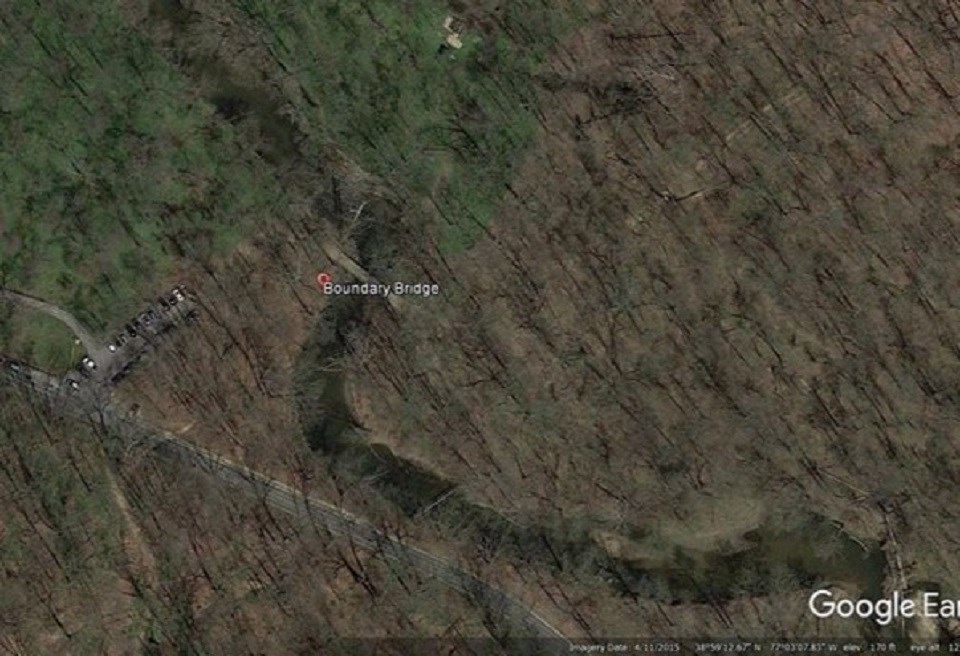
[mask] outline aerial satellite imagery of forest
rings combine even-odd
[[[10,0],[0,3],[0,655],[309,654],[907,653],[960,651],[960,400],[960,4],[947,0]]]

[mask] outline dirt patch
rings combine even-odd
[[[107,473],[111,493],[123,519],[124,528],[123,533],[123,546],[135,574],[149,585],[156,586],[158,582],[155,557],[132,513],[126,497],[120,488],[114,476]]]
[[[745,534],[758,528],[764,519],[764,505],[760,499],[734,496],[724,497],[701,498],[691,502],[685,510],[687,515],[682,520],[672,519],[663,520],[656,530],[662,538],[685,549],[708,552],[716,550],[722,546],[736,548]]]

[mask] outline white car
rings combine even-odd
[[[107,348],[111,353],[116,352],[118,349],[117,345],[114,343],[110,343]]]
[[[81,361],[82,365],[88,369],[92,370],[97,368],[97,365],[93,359],[88,356],[84,356]]]
[[[186,297],[184,292],[184,288],[182,286],[178,286],[172,290],[173,296],[179,301],[185,301]]]

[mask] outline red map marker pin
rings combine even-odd
[[[326,284],[330,282],[332,278],[328,273],[324,272],[320,272],[317,276],[317,282],[321,287]]]

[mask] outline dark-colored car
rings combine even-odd
[[[121,370],[119,372],[115,373],[111,379],[112,382],[118,382],[124,378],[128,375],[131,368],[129,364]]]

